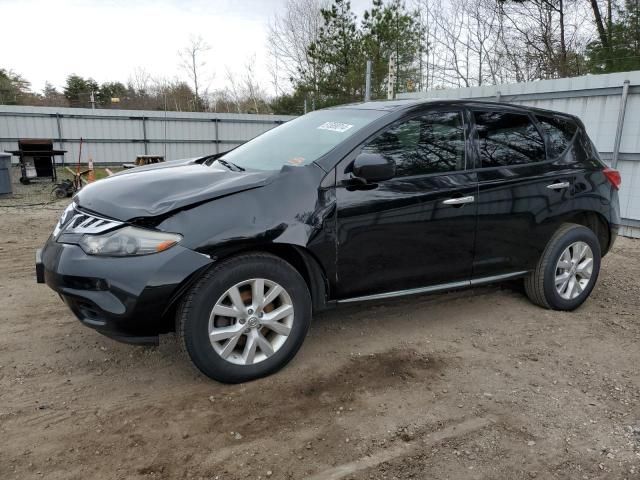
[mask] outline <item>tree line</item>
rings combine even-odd
[[[394,92],[401,92],[518,82],[640,69],[640,0],[374,0],[359,18],[353,10],[349,0],[287,0],[284,10],[269,22],[268,46],[270,87],[256,80],[255,59],[248,59],[241,73],[223,72],[227,87],[213,91],[208,89],[207,70],[210,47],[199,37],[193,37],[180,54],[180,63],[185,79],[154,79],[142,69],[136,70],[126,83],[110,82],[99,84],[92,79],[69,74],[61,92],[48,83],[41,92],[33,92],[28,81],[15,72],[0,68],[0,103],[58,106],[251,113],[299,114],[307,110],[363,100],[367,59],[372,62],[371,95],[373,99],[386,98],[391,77]]]
[[[198,112],[257,113],[271,113],[270,100],[255,80],[253,73],[242,74],[238,76],[227,73],[230,80],[228,87],[212,92],[197,79],[189,81],[178,79],[154,78],[143,69],[136,70],[130,77],[126,84],[118,81],[99,83],[92,78],[87,78],[74,74],[67,76],[64,87],[59,90],[47,82],[41,92],[32,92],[29,82],[17,73],[4,69],[0,69],[0,104],[92,108],[118,108],[123,109]]]
[[[299,106],[304,98],[316,106],[362,100],[364,93],[364,72],[367,58],[373,62],[372,99],[387,98],[389,58],[395,57],[394,92],[402,92],[519,82],[640,69],[640,0],[416,0],[412,2],[397,0],[373,0],[372,5],[359,20],[353,12],[349,0],[288,0],[286,13],[270,24],[269,44],[274,62],[279,67],[273,69],[274,85],[284,85],[278,101]]]

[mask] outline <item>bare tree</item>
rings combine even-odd
[[[461,0],[454,2],[448,2],[441,0],[421,0],[421,5],[427,12],[423,15],[430,23],[426,30],[427,42],[431,47],[430,58],[427,67],[432,73],[431,85],[435,81],[434,75],[438,77],[437,84],[444,86],[464,86],[483,85],[487,80],[494,82],[498,76],[498,68],[495,61],[498,34],[497,17],[494,0]]]
[[[317,89],[317,74],[315,62],[308,54],[308,48],[318,37],[320,29],[323,24],[321,9],[329,6],[329,0],[287,0],[282,14],[271,21],[269,27],[268,43],[271,60],[270,68],[276,95],[287,86],[294,79],[304,76],[311,80],[311,84]]]
[[[269,106],[268,97],[257,78],[255,68],[255,55],[248,59],[240,73],[232,71],[228,66],[225,69],[226,88],[215,93],[216,108],[220,108],[226,111],[234,110],[237,113],[267,113],[270,111]]]
[[[201,36],[191,36],[188,45],[182,49],[179,53],[181,61],[180,65],[188,75],[193,86],[194,94],[194,111],[202,110],[201,83],[204,73],[203,71],[207,63],[204,58],[207,52],[211,49],[210,45],[205,42]]]
[[[137,67],[129,77],[127,84],[128,84],[129,88],[140,94],[144,94],[149,92],[152,82],[152,78],[150,73],[143,67]]]
[[[512,58],[521,62],[524,53],[526,72],[523,79],[552,78],[569,76],[580,72],[576,52],[583,50],[586,38],[590,34],[589,29],[584,27],[584,4],[579,0],[505,0],[500,3],[501,13],[506,20],[505,27],[504,49],[512,49],[517,48],[520,52],[520,56]]]
[[[236,102],[234,100],[230,95],[228,87],[214,91],[210,96],[210,101],[212,108],[213,112],[220,112],[231,113],[236,112],[237,108]]]
[[[466,2],[453,2],[447,6],[441,1],[434,5],[437,9],[434,17],[439,33],[436,37],[437,53],[439,62],[438,66],[442,73],[442,81],[454,86],[462,86],[467,87],[471,86],[470,80],[469,49],[465,36],[469,31],[469,20],[465,10]]]
[[[253,113],[260,113],[261,107],[266,104],[265,95],[256,79],[255,64],[255,55],[253,55],[245,64],[243,77],[242,78],[246,97],[248,102],[252,105]]]
[[[225,69],[227,84],[227,86],[225,90],[228,97],[233,103],[238,113],[242,113],[242,97],[241,85],[237,82],[235,74],[227,66]]]
[[[430,88],[457,86],[468,86],[571,76],[582,73],[582,56],[587,44],[593,37],[595,32],[588,18],[590,14],[586,0],[413,0],[419,9],[425,32],[425,43],[428,47],[425,56],[425,84]],[[609,3],[614,0],[595,0]]]
[[[468,2],[466,6],[467,13],[471,27],[471,33],[469,37],[469,47],[474,53],[477,60],[476,73],[477,85],[482,85],[487,81],[494,83],[498,83],[499,65],[496,59],[497,33],[497,13],[492,0],[479,0]]]

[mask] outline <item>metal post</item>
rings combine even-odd
[[[63,139],[62,135],[61,118],[60,114],[56,113],[57,132],[58,134],[58,142],[60,150],[64,150],[64,145],[62,139]],[[62,166],[64,166],[65,162],[65,157],[63,153],[62,158]],[[54,161],[55,163],[55,158]]]
[[[630,84],[630,80],[625,80],[623,84],[622,91],[618,120],[613,151],[611,165],[612,168],[617,168],[619,153],[620,148],[625,115],[628,92]]]
[[[396,69],[395,62],[396,64],[396,59],[393,54],[389,59],[389,66],[387,92],[387,99],[390,100],[394,99],[395,95],[395,91],[396,75],[395,73]]]
[[[368,103],[371,99],[371,78],[372,62],[371,60],[367,60],[366,68],[365,91],[365,97],[364,101]]]
[[[165,162],[167,159],[167,100],[166,89],[164,92],[164,110],[163,133],[163,155]]]
[[[220,151],[219,131],[219,123],[220,119],[216,118],[212,121],[214,121],[215,129],[215,139],[216,149],[216,153],[219,153]]]
[[[498,91],[496,93],[496,101],[499,102],[501,101],[501,93],[502,92]]]
[[[148,144],[146,126],[146,117],[143,116],[141,117],[142,121],[143,138],[144,148],[144,152],[146,156],[148,153]]]
[[[308,113],[307,112],[307,100],[305,96],[304,103],[304,114]]]

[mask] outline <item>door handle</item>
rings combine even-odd
[[[464,197],[458,197],[445,200],[442,203],[446,205],[461,205],[469,203],[473,203],[475,201],[475,197],[473,196],[466,196]]]
[[[554,183],[546,186],[548,187],[546,188],[554,190],[559,190],[567,188],[571,185],[570,184],[567,180],[563,182]]]

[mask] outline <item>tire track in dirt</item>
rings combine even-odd
[[[77,445],[78,455],[109,451],[109,456],[128,456],[121,448],[154,449],[159,462],[146,463],[138,468],[139,472],[175,472],[175,465],[165,462],[173,453],[161,444],[177,437],[195,445],[201,442],[216,444],[216,453],[198,453],[197,468],[212,471],[221,470],[238,449],[252,449],[259,445],[263,452],[267,444],[277,450],[283,446],[273,439],[286,436],[295,444],[300,444],[322,435],[338,444],[348,426],[336,427],[333,420],[337,412],[342,412],[344,419],[358,404],[360,395],[370,396],[382,391],[404,391],[413,384],[435,383],[446,363],[441,359],[412,350],[393,350],[375,354],[352,357],[332,371],[319,374],[307,370],[292,380],[260,381],[224,389],[222,393],[208,395],[212,389],[207,383],[197,385],[186,393],[175,389],[164,392],[145,391],[113,401],[107,406],[69,411],[52,410],[8,419],[6,427],[11,429],[40,428],[44,433],[53,431],[58,443]],[[344,455],[348,449],[338,447],[325,449],[318,461],[330,461],[326,456],[339,448]],[[85,432],[91,429],[100,430],[100,439],[86,437]],[[327,420],[307,425],[308,419],[319,417]],[[241,442],[229,432],[239,432]],[[284,401],[273,401],[281,397]]]
[[[450,425],[441,430],[435,432],[419,442],[412,441],[389,449],[380,450],[372,454],[354,461],[331,468],[315,474],[309,477],[308,480],[338,480],[363,470],[375,467],[384,462],[388,462],[395,459],[408,456],[415,452],[435,445],[441,442],[452,438],[461,437],[486,427],[498,421],[492,417],[484,417],[482,418],[473,418],[465,420],[459,423]]]

